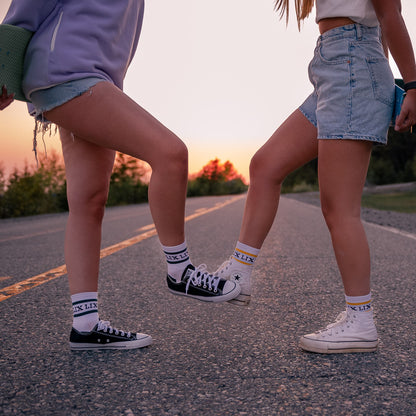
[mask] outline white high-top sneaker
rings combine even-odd
[[[316,332],[302,336],[300,340],[300,347],[306,351],[320,353],[340,353],[363,352],[375,352],[379,344],[377,331],[373,319],[373,310],[357,313],[347,308],[347,310],[339,314],[335,322],[327,326],[326,328]]]
[[[239,295],[233,299],[232,299],[227,302],[242,306],[246,306],[250,303],[251,291],[250,274],[247,270],[242,267],[240,267],[230,258],[223,263],[213,274],[221,278],[236,282],[240,285],[241,291]]]

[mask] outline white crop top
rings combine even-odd
[[[335,17],[347,17],[356,22],[371,27],[377,26],[379,23],[374,9],[371,0],[316,0],[316,23],[321,19]]]

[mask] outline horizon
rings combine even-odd
[[[124,89],[126,93],[182,139],[189,149],[189,173],[193,175],[211,160],[218,158],[223,163],[229,160],[248,183],[249,177],[248,170],[251,157],[267,140],[288,115],[298,107],[312,90],[306,71],[319,33],[313,14],[305,21],[299,33],[292,12],[288,27],[274,11],[272,0],[260,0],[254,8],[249,0],[231,0],[226,3],[214,0],[208,4],[182,0],[167,4],[162,0],[152,0],[146,6],[143,28],[137,51],[126,77]],[[35,163],[32,147],[34,120],[28,115],[25,102],[15,102],[0,113],[1,137],[0,146],[1,160],[7,172]],[[403,14],[415,49],[416,28],[410,21],[416,14],[416,1],[402,0]],[[45,141],[47,152],[55,149],[61,154],[59,137],[46,134]],[[2,20],[11,1],[7,0],[0,5],[0,19]],[[400,77],[395,64],[391,61],[394,77]],[[42,151],[44,145],[39,134],[38,149]]]

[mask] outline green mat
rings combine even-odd
[[[21,87],[23,74],[23,66],[26,49],[33,33],[25,29],[15,26],[4,24],[0,24],[0,87],[6,84],[8,94],[15,93],[15,99],[22,101],[28,101],[25,97]]]

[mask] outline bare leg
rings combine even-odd
[[[295,110],[272,136],[257,152],[252,159],[250,166],[250,184],[239,239],[243,243],[255,248],[261,247],[273,223],[277,210],[280,197],[281,184],[287,175],[317,156],[318,144],[316,139],[317,133],[316,129],[299,110]]]
[[[241,230],[234,254],[219,267],[215,273],[224,278],[232,280],[237,280],[241,288],[241,292],[239,296],[229,302],[242,306],[249,305],[251,294],[251,284],[250,279],[256,257],[274,221],[278,207],[282,182],[288,174],[316,157],[318,152],[317,133],[316,129],[299,110],[295,110],[277,130],[267,142],[259,149],[251,160],[250,169],[250,185],[244,212]]]
[[[370,142],[350,140],[319,140],[319,179],[322,210],[330,232],[337,262],[342,278],[346,295],[355,296],[367,295],[370,291],[370,253],[364,229],[360,219],[361,203],[361,197],[370,158],[372,145]]]
[[[170,246],[181,244],[184,240],[184,215],[188,167],[187,150],[183,142],[125,94],[109,82],[100,82],[86,93],[46,113],[46,118],[51,121],[89,142],[105,148],[117,150],[148,162],[152,168],[152,176],[149,187],[149,204],[161,243]]]
[[[69,207],[69,214],[66,231],[65,242],[65,259],[67,267],[70,290],[71,294],[86,292],[97,292],[99,268],[101,237],[101,228],[105,205],[107,200],[109,183],[113,165],[115,151],[97,146],[77,137],[73,137],[69,131],[61,128],[60,132],[66,171],[67,187],[67,195]]]

